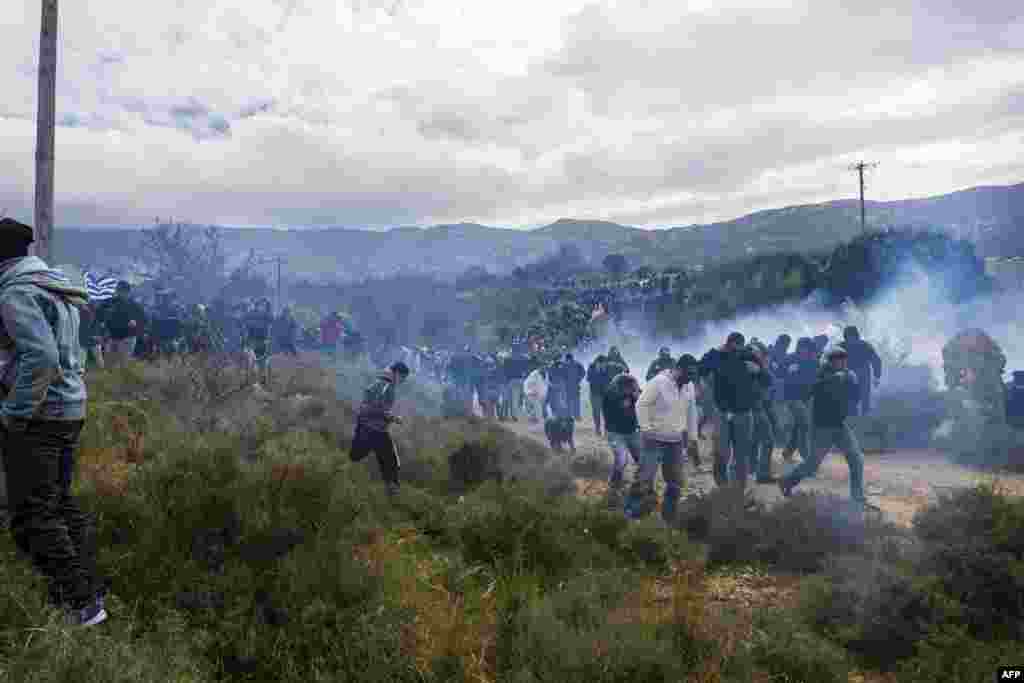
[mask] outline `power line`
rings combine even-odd
[[[877,162],[867,162],[861,161],[851,166],[849,170],[854,170],[858,172],[859,177],[860,197],[860,207],[862,232],[866,233],[865,189],[864,176],[865,170],[873,169],[879,165]]]

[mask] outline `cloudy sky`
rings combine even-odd
[[[856,176],[846,168],[860,158],[882,162],[869,179],[869,197],[883,199],[939,194],[976,185],[1024,182],[1024,4],[1017,0],[764,0],[607,0],[167,0],[160,2],[105,0],[62,3],[57,145],[57,222],[61,225],[146,223],[156,216],[235,225],[333,225],[375,227],[469,221],[506,226],[536,226],[564,216],[608,219],[644,227],[662,227],[731,218],[758,209],[856,196]],[[39,0],[4,0],[0,29],[4,58],[0,68],[0,212],[31,218]]]

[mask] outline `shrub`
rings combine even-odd
[[[681,523],[691,536],[709,544],[708,561],[710,565],[767,563],[783,569],[810,572],[819,571],[828,557],[837,554],[864,551],[875,540],[900,534],[894,527],[865,517],[863,509],[838,496],[800,493],[770,508],[752,501],[736,488],[719,488],[707,495],[690,497],[681,507]]]
[[[805,590],[803,606],[811,622],[829,636],[854,653],[862,656],[873,665],[890,668],[898,661],[913,655],[917,643],[942,626],[956,622],[961,616],[960,606],[944,594],[934,579],[914,577],[892,567],[866,558],[846,557],[835,560],[823,579],[809,584]]]
[[[846,683],[849,679],[851,664],[849,655],[840,647],[811,632],[793,616],[780,612],[772,612],[761,616],[756,625],[752,655],[758,670],[770,674],[773,680],[784,681],[791,683]]]
[[[987,683],[992,680],[997,668],[1019,660],[1022,649],[1020,641],[981,642],[970,637],[965,626],[948,626],[937,631],[918,643],[915,656],[901,663],[897,670],[898,680],[902,683],[923,683],[940,680],[960,681],[964,683]]]

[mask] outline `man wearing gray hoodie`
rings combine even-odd
[[[80,509],[70,492],[75,464],[75,452],[85,418],[87,394],[83,376],[83,356],[79,341],[80,309],[88,304],[87,291],[74,285],[59,271],[50,269],[41,259],[28,255],[28,246],[33,240],[32,228],[7,218],[0,222],[0,346],[9,358],[0,380],[0,429],[9,500],[11,531],[17,546],[48,580],[51,601],[67,611],[70,624],[90,627],[107,619],[103,597],[95,577],[95,537],[92,519]]]

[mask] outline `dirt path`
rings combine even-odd
[[[867,453],[865,460],[865,487],[869,500],[880,507],[894,522],[909,526],[916,511],[936,499],[937,494],[957,488],[994,481],[1012,495],[1024,495],[1024,475],[1003,475],[998,478],[950,463],[939,453],[926,450],[891,450],[884,453]],[[830,492],[842,496],[849,496],[848,471],[844,458],[832,453],[823,464],[817,476],[802,483],[799,490]],[[604,438],[597,436],[588,420],[577,423],[575,436],[577,451],[576,458],[611,464],[611,452]],[[714,487],[707,442],[701,442],[704,470],[699,472],[690,464],[687,468],[687,490],[684,495],[710,490]],[[532,425],[522,421],[517,423],[505,423],[506,427],[518,434],[546,443],[541,424]],[[603,496],[607,488],[603,480],[581,478],[577,482],[581,496]],[[754,496],[770,505],[782,499],[777,485],[753,485]],[[787,467],[777,449],[772,472],[779,476]],[[628,478],[633,468],[627,468]]]

